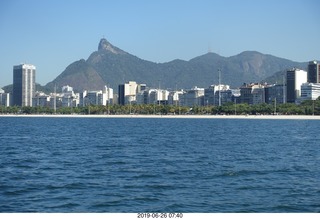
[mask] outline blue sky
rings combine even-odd
[[[61,73],[69,64],[82,58],[87,59],[92,52],[96,50],[100,39],[104,37],[114,45],[142,59],[161,63],[179,59],[188,60],[211,51],[227,57],[235,55],[247,50],[252,50],[296,61],[303,62],[313,60],[320,60],[320,1],[315,0],[158,0],[46,0],[0,0],[0,87],[7,85],[12,83],[12,66],[22,63],[34,64],[37,68],[36,81],[43,85],[51,81]]]

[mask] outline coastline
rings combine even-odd
[[[140,114],[128,115],[90,115],[68,114],[57,114],[53,115],[47,114],[0,114],[0,117],[12,117],[19,118],[23,117],[54,118],[134,118],[155,118],[178,119],[254,119],[275,120],[273,119],[280,120],[320,120],[320,116],[308,115],[144,115]]]

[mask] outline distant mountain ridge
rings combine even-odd
[[[203,87],[208,87],[212,84],[218,84],[218,69],[221,68],[221,83],[231,85],[231,87],[239,87],[242,83],[259,82],[271,77],[277,72],[282,71],[286,69],[295,67],[303,69],[307,69],[307,63],[295,62],[285,59],[263,54],[255,51],[246,51],[234,56],[228,57],[224,57],[214,53],[208,53],[194,58],[188,61],[180,60],[175,60],[165,63],[156,63],[141,59],[120,49],[113,45],[105,39],[101,39],[98,46],[98,50],[92,53],[87,60],[81,59],[70,64],[57,78],[50,82],[45,87],[52,90],[55,83],[59,87],[70,84],[76,91],[89,90],[101,90],[105,84],[111,87],[117,92],[118,85],[130,80],[140,83],[145,83],[149,87],[158,87],[160,83],[161,88],[190,88],[194,86]]]

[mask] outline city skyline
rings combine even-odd
[[[159,105],[184,106],[192,107],[199,106],[214,106],[224,107],[227,103],[252,105],[267,104],[274,104],[275,108],[274,113],[275,115],[277,104],[292,103],[296,105],[306,105],[311,99],[314,108],[314,101],[319,100],[320,90],[320,83],[313,83],[315,78],[319,77],[320,64],[314,61],[310,61],[308,65],[308,72],[295,68],[286,71],[286,83],[280,84],[256,83],[245,83],[238,89],[231,89],[229,85],[219,83],[206,88],[199,88],[195,86],[190,89],[173,90],[161,89],[155,89],[144,84],[139,84],[134,81],[130,81],[123,84],[119,84],[119,93],[113,96],[113,89],[105,85],[103,90],[84,90],[79,93],[75,93],[72,87],[66,84],[61,87],[62,93],[56,93],[56,86],[53,93],[47,94],[42,91],[35,91],[35,74],[36,66],[29,64],[24,64],[13,66],[13,91],[10,95],[0,88],[0,106],[9,107],[14,106],[7,111],[1,107],[1,112],[18,113],[19,107],[46,107],[43,111],[50,112],[49,108],[53,109],[55,114],[57,108],[66,107],[70,108],[77,107],[84,107],[94,105],[98,106],[121,105],[130,105],[130,115],[132,103],[139,105],[155,104]],[[24,108],[23,112],[36,112],[30,108]],[[260,105],[269,113],[272,111],[266,109],[266,105]],[[316,112],[313,108],[313,114]],[[308,113],[311,112],[309,108]],[[107,110],[109,114],[109,108]]]
[[[10,84],[12,80],[11,71],[12,65],[19,63],[34,63],[38,69],[37,82],[43,85],[51,81],[61,73],[69,64],[82,58],[87,59],[91,52],[96,51],[96,41],[103,36],[122,49],[145,60],[162,63],[178,59],[188,60],[211,51],[226,57],[232,56],[248,50],[253,50],[300,62],[306,62],[312,60],[319,60],[319,46],[317,38],[320,30],[316,28],[320,19],[316,9],[320,2],[311,0],[307,1],[253,1],[249,0],[241,1],[186,1],[167,1],[155,2],[141,1],[137,2],[123,1],[114,2],[102,1],[82,1],[54,2],[33,0],[28,2],[20,1],[5,1],[0,2],[1,55],[3,63],[0,68],[0,87]],[[31,9],[32,13],[21,13],[27,9]]]

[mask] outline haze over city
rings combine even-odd
[[[211,51],[227,57],[232,56],[247,50],[253,50],[300,62],[306,62],[312,60],[320,60],[319,25],[320,16],[318,10],[320,6],[320,2],[315,0],[272,1],[255,1],[251,0],[237,1],[233,0],[221,1],[206,0],[200,1],[184,1],[180,0],[170,1],[127,1],[123,0],[117,1],[73,1],[48,1],[32,0],[28,1],[10,0],[2,0],[0,4],[0,55],[1,59],[0,72],[0,87],[7,85],[12,83],[12,66],[22,63],[30,63],[37,66],[37,82],[43,85],[51,81],[56,77],[71,63],[82,58],[87,59],[90,54],[97,49],[97,41],[102,37],[108,39],[111,43],[124,50],[143,59],[155,62],[167,62],[176,59],[188,60]]]

